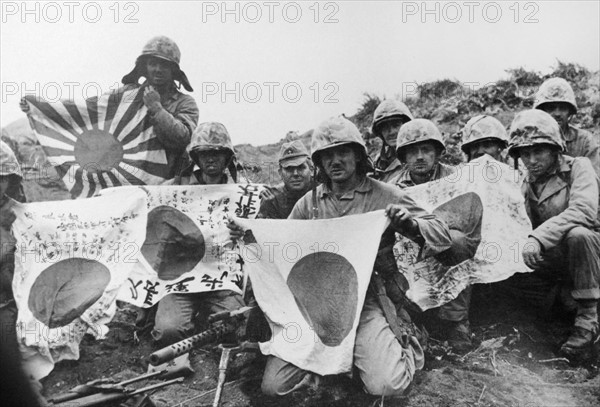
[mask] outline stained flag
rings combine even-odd
[[[84,101],[62,100],[52,103],[48,102],[37,96],[29,95],[24,97],[30,108],[28,114],[31,126],[50,162],[54,166],[73,198],[91,197],[100,189],[113,186],[130,185],[158,184],[166,180],[169,176],[165,150],[154,133],[147,109],[143,102],[143,88],[121,88]]]
[[[256,299],[268,321],[272,332],[271,339],[259,345],[263,354],[274,355],[303,369],[323,375],[343,373],[351,371],[355,337],[358,324],[381,236],[388,223],[383,211],[376,211],[371,213],[324,220],[235,220],[246,232],[240,251],[249,274]]]
[[[140,307],[151,307],[166,295],[174,293],[180,294],[224,290],[231,290],[241,294],[244,282],[242,262],[237,253],[233,250],[227,225],[230,217],[254,218],[260,206],[259,195],[264,186],[257,184],[224,184],[219,185],[161,186],[127,187],[104,189],[100,195],[107,196],[124,191],[143,191],[147,198],[148,219],[146,227],[146,240],[140,248],[136,264],[119,294],[119,299]]]
[[[112,319],[116,310],[116,295],[135,265],[138,249],[144,241],[147,218],[145,195],[142,191],[122,191],[108,197],[95,197],[85,200],[42,202],[16,205],[14,209],[16,216],[12,230],[16,240],[15,269],[12,289],[18,308],[17,330],[27,371],[37,379],[44,377],[52,370],[55,362],[65,359],[79,359],[79,343],[86,332],[101,339],[107,332],[106,324]]]
[[[452,266],[445,265],[438,256],[420,260],[418,244],[397,234],[397,241],[394,250],[399,270],[404,274],[409,283],[408,298],[424,310],[440,306],[452,300],[469,285],[477,283],[491,283],[506,279],[515,273],[532,271],[523,264],[522,255],[528,235],[532,228],[524,206],[524,199],[520,190],[522,175],[505,164],[486,155],[458,167],[455,173],[445,178],[408,188],[407,193],[421,206],[444,220],[451,230],[460,231],[464,238],[463,242],[477,249],[474,256]]]

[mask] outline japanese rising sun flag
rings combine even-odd
[[[274,355],[303,369],[323,375],[336,374],[351,371],[354,345],[358,323],[382,233],[389,222],[382,210],[365,214],[324,220],[235,220],[246,232],[240,251],[249,273],[256,299],[271,327],[272,339],[259,345],[263,354]]]
[[[476,249],[474,256],[452,266],[446,265],[439,261],[439,256],[419,260],[420,247],[412,241],[399,235],[394,250],[399,269],[406,277],[410,286],[407,297],[424,310],[440,306],[453,299],[468,286],[475,283],[490,283],[503,280],[518,272],[531,271],[523,264],[522,251],[531,228],[520,189],[520,174],[505,164],[485,155],[457,168],[456,173],[440,180],[430,182],[406,189],[407,193],[421,206],[444,220],[455,235],[463,235],[463,242]]]
[[[17,205],[14,210],[16,215],[12,230],[16,239],[15,268],[12,288],[19,311],[17,329],[25,364],[29,373],[38,379],[47,375],[58,360],[79,358],[79,343],[86,332],[100,338],[107,333],[106,325],[112,318],[116,310],[115,301],[119,290],[126,280],[136,262],[137,252],[144,240],[147,217],[145,194],[141,191],[116,192],[112,197],[95,197],[85,200],[43,202]]]
[[[159,184],[169,177],[165,150],[155,135],[143,101],[143,88],[135,88],[126,90],[122,88],[85,101],[62,100],[51,104],[36,96],[24,96],[30,108],[28,115],[32,128],[44,150],[50,163],[54,166],[70,192],[73,198],[90,197],[100,189],[113,186],[130,185]]]
[[[176,293],[180,294],[221,290],[231,290],[240,294],[243,286],[242,262],[231,246],[229,231],[226,226],[230,217],[255,218],[260,204],[259,195],[264,186],[256,184],[223,184],[218,185],[121,187],[103,190],[100,195],[109,197],[114,193],[121,194],[123,190],[135,192],[145,192],[147,199],[148,217],[145,242],[140,247],[135,267],[120,291],[118,298],[140,307],[151,307],[167,294]]]

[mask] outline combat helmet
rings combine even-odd
[[[578,111],[574,92],[571,86],[564,78],[554,77],[548,79],[542,83],[536,94],[533,109],[540,109],[542,105],[548,103],[559,102],[566,103],[570,106],[572,114],[574,114]]]
[[[400,159],[403,151],[408,146],[427,141],[433,142],[442,152],[446,149],[440,132],[436,125],[431,121],[426,119],[414,119],[402,126],[398,134],[396,148],[397,157]]]
[[[187,148],[188,155],[195,161],[199,152],[206,151],[223,151],[227,152],[229,161],[228,168],[234,180],[237,180],[237,174],[236,157],[230,135],[224,125],[218,122],[206,122],[198,125],[192,134],[190,143]]]
[[[413,116],[408,107],[403,102],[393,99],[386,99],[379,104],[375,110],[371,128],[371,133],[378,136],[379,132],[378,128],[380,124],[394,118],[403,119],[404,123],[413,119]]]
[[[360,132],[354,124],[343,116],[332,117],[322,122],[313,132],[311,142],[312,160],[316,163],[320,163],[320,153],[327,149],[343,145],[352,145],[357,146],[360,151],[368,158],[367,148]]]
[[[503,149],[507,147],[509,141],[507,132],[501,122],[495,118],[487,115],[479,115],[472,118],[467,122],[462,131],[463,143],[461,147],[462,151],[467,155],[469,147],[475,143],[486,140],[493,140],[501,142]]]
[[[514,157],[518,156],[518,149],[542,144],[554,146],[558,148],[560,152],[565,152],[565,144],[558,124],[551,115],[541,110],[531,109],[518,113],[511,124],[509,132],[510,140],[508,150],[509,154]]]
[[[16,157],[16,156],[10,147],[4,141],[0,140],[0,176],[15,176],[19,178],[19,181],[23,179],[23,177],[20,166]]]
[[[171,39],[165,36],[156,36],[148,41],[143,48],[141,53],[136,60],[135,68],[121,79],[123,84],[137,84],[140,77],[143,76],[145,69],[144,65],[147,58],[153,56],[168,61],[173,64],[176,68],[173,73],[173,79],[180,82],[187,91],[192,92],[193,90],[186,75],[180,68],[181,53],[176,43]]]

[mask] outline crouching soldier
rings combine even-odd
[[[406,165],[400,175],[397,185],[401,188],[405,188],[441,179],[455,173],[455,168],[441,163],[440,158],[445,149],[441,133],[432,121],[424,119],[414,119],[401,127],[397,137],[396,150],[398,159]],[[481,240],[471,237],[480,231],[481,225],[482,208],[470,202],[466,202],[461,206],[462,216],[439,214],[444,221],[460,218],[460,224],[449,224],[452,240],[452,249],[436,257],[440,261],[445,265],[452,266],[473,257]],[[439,308],[438,316],[442,323],[442,328],[444,338],[455,351],[462,353],[469,350],[472,346],[472,338],[468,316],[472,290],[470,286],[465,289],[453,300]]]
[[[194,315],[200,311],[207,315],[223,311],[231,311],[244,306],[241,295],[228,290],[222,290],[201,293],[179,294],[169,294],[160,300],[156,314],[152,336],[162,347],[184,339],[194,333]],[[170,184],[181,185],[206,185],[235,183],[236,179],[235,160],[235,155],[230,137],[226,129],[221,123],[207,122],[199,125],[192,135],[192,140],[187,150],[194,163],[180,176],[175,178]],[[229,168],[231,178],[225,173]]]
[[[462,136],[463,140],[461,148],[463,152],[467,155],[467,161],[469,162],[486,154],[498,161],[503,162],[502,151],[506,149],[508,145],[508,134],[502,123],[493,117],[485,115],[479,115],[472,118],[467,122],[462,131]]]
[[[511,283],[527,285],[529,290],[544,291],[543,295],[553,291],[553,287],[558,286],[566,290],[574,302],[576,314],[572,332],[559,351],[568,356],[580,356],[586,353],[598,336],[598,320],[597,307],[600,296],[600,182],[588,158],[564,156],[565,146],[558,124],[550,115],[540,110],[529,110],[519,113],[511,124],[509,152],[515,159],[521,158],[529,173],[522,186],[527,212],[531,220],[533,229],[523,250],[523,258],[526,265],[533,269],[534,273],[517,274],[511,278]]]
[[[392,246],[395,240],[395,231],[421,244],[424,257],[437,254],[449,248],[451,243],[448,229],[444,223],[418,206],[403,190],[388,184],[371,179],[366,175],[372,168],[363,139],[357,127],[345,118],[337,117],[321,123],[313,132],[311,144],[312,158],[324,183],[316,188],[315,200],[319,217],[325,219],[353,215],[383,209],[392,223],[383,234],[380,246]],[[393,306],[384,306],[389,302],[380,300],[373,289],[369,288],[359,320],[354,349],[354,364],[367,393],[378,395],[401,395],[412,381],[415,371],[422,368],[424,363],[424,353],[413,324],[408,320],[398,317]],[[301,369],[275,356],[269,356],[265,369],[262,385],[263,392],[272,395],[285,395],[318,380],[318,375]],[[310,191],[297,202],[288,219],[311,219],[313,212],[313,197]],[[408,333],[403,341],[399,340],[392,325]],[[232,224],[232,237],[241,237],[241,232]]]

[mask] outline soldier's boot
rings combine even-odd
[[[562,345],[560,349],[560,353],[568,357],[581,358],[587,358],[591,353],[595,342],[597,342],[599,337],[598,314],[597,309],[598,301],[594,300],[578,300],[577,314],[572,332],[568,339]]]
[[[448,345],[456,352],[460,354],[468,352],[473,348],[472,335],[469,322],[468,320],[462,320],[460,321],[447,321],[448,326],[447,329],[447,337]]]

